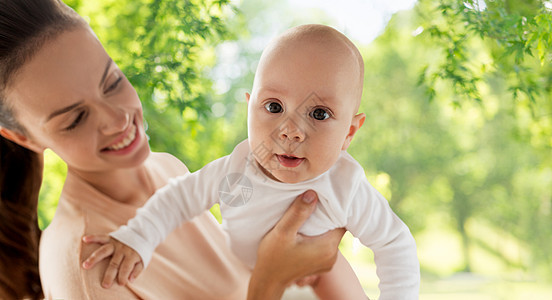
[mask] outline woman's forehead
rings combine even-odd
[[[109,57],[100,43],[90,29],[80,27],[73,30],[64,32],[50,41],[45,42],[41,49],[36,52],[30,60],[23,65],[8,88],[6,95],[8,99],[14,107],[32,111],[36,110],[40,112],[51,107],[55,107],[64,104],[57,102],[70,101],[75,101],[75,98],[83,97],[90,88],[98,85]]]

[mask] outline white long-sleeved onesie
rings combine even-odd
[[[252,268],[255,264],[257,247],[263,236],[274,226],[297,196],[309,189],[316,191],[320,200],[315,211],[299,231],[306,235],[318,235],[336,228],[344,227],[374,252],[377,274],[380,280],[380,299],[417,299],[420,276],[415,242],[407,226],[394,214],[385,198],[367,181],[362,167],[346,151],[342,152],[338,160],[329,170],[315,178],[295,184],[283,183],[272,180],[260,170],[251,154],[249,144],[247,140],[238,145],[231,154],[211,162],[199,171],[169,180],[168,185],[157,191],[147,203],[128,224],[110,235],[128,245],[139,253],[146,266],[156,246],[173,230],[183,222],[191,219],[208,209],[216,203],[220,203],[223,225],[229,234],[231,246],[236,255]]]

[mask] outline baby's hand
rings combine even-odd
[[[88,243],[95,243],[102,244],[102,246],[96,250],[84,261],[82,265],[84,269],[91,269],[98,263],[105,259],[108,259],[111,255],[111,260],[105,272],[102,284],[103,288],[110,288],[116,277],[118,281],[118,284],[124,286],[129,282],[133,282],[143,269],[143,264],[141,258],[136,251],[124,244],[114,239],[107,235],[90,235],[83,237],[83,242]]]

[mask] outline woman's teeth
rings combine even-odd
[[[136,136],[136,126],[133,125],[133,130],[132,128],[128,135],[128,136],[120,142],[114,145],[107,148],[109,150],[119,150],[124,148],[130,145],[134,140]]]

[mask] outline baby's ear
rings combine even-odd
[[[346,150],[349,146],[353,138],[357,131],[361,128],[364,123],[366,117],[364,113],[359,113],[352,118],[351,124],[349,130],[342,147],[342,150]]]
[[[247,104],[249,102],[250,98],[250,94],[247,92],[245,93]]]

